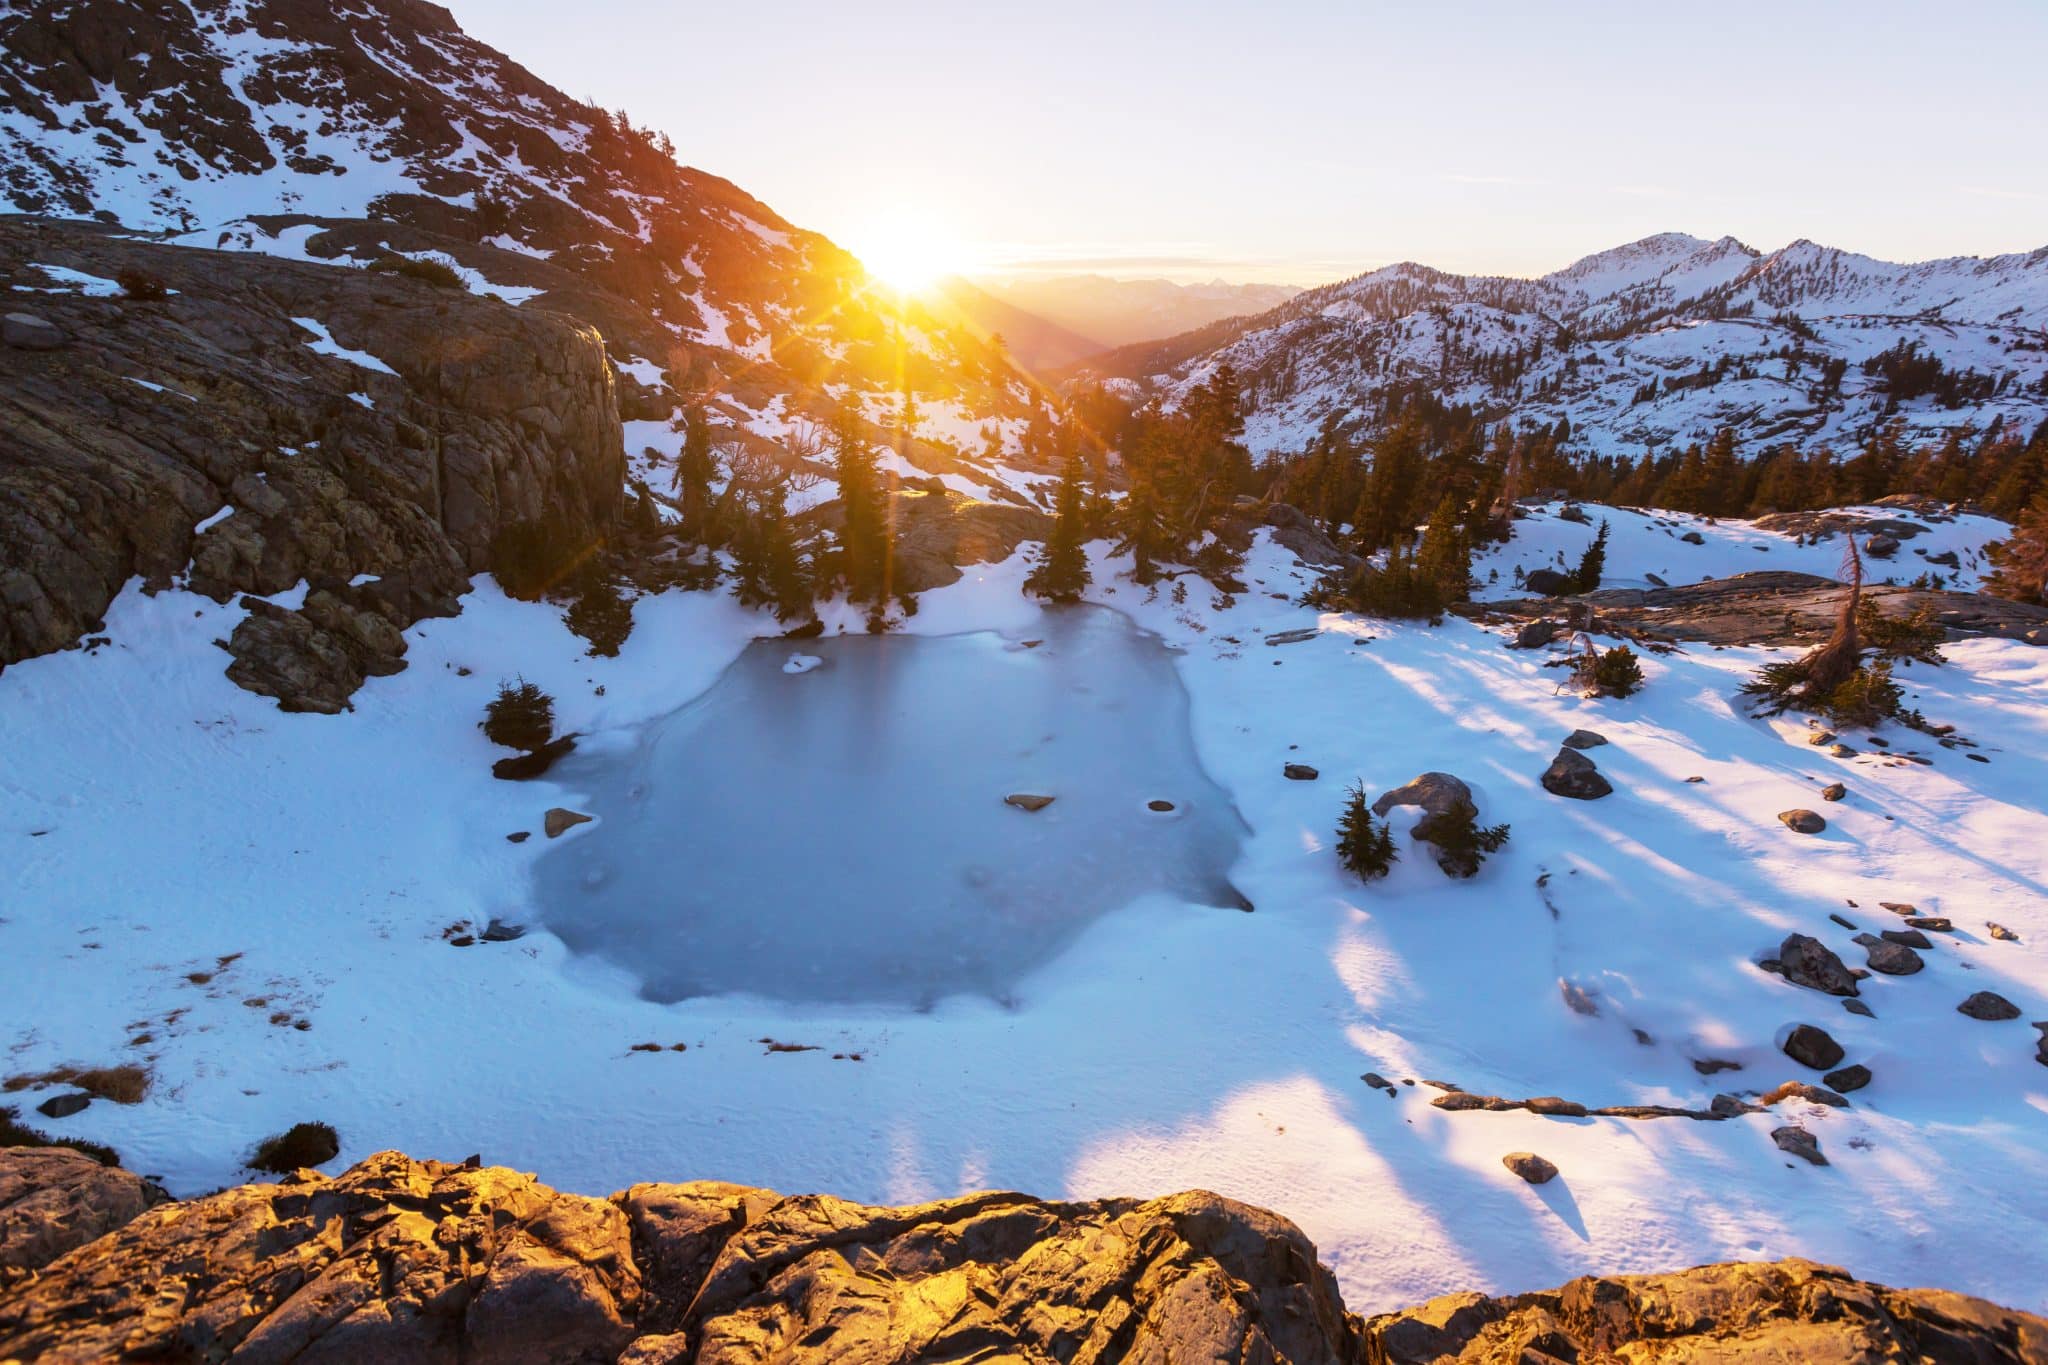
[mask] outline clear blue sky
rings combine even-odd
[[[676,0],[450,0],[463,26],[559,86],[670,132],[684,161],[730,178],[792,220],[862,250],[902,249],[905,233],[982,268],[1065,262],[1114,274],[1316,282],[1404,258],[1463,271],[1542,273],[1588,252],[1663,230],[1734,236],[1767,250],[1803,236],[1899,261],[2048,246],[2048,0],[1954,0],[1950,3],[1349,3],[1291,0],[1255,5],[1054,1],[1021,7],[925,0],[680,3]]]

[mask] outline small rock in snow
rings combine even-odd
[[[1029,812],[1038,812],[1054,802],[1055,798],[1048,795],[1025,793],[1013,793],[1003,797],[1005,804]]]
[[[1824,1078],[1828,1086],[1837,1092],[1853,1092],[1867,1086],[1872,1079],[1872,1074],[1868,1068],[1859,1063],[1830,1072]]]
[[[1823,1030],[1809,1024],[1799,1024],[1791,1031],[1781,1047],[1786,1055],[1812,1069],[1823,1072],[1834,1068],[1842,1062],[1845,1054],[1839,1043]]]
[[[564,808],[556,807],[546,811],[544,817],[544,832],[548,838],[553,839],[574,826],[592,821],[594,817]]]
[[[1594,763],[1574,748],[1561,748],[1549,766],[1540,776],[1541,786],[1551,794],[1577,800],[1596,800],[1612,793],[1614,787],[1598,772]]]
[[[1557,1176],[1558,1170],[1553,1163],[1535,1154],[1527,1152],[1512,1152],[1503,1157],[1503,1166],[1530,1184],[1537,1185],[1546,1183]]]
[[[92,1096],[84,1093],[59,1094],[36,1105],[37,1112],[47,1117],[61,1119],[83,1111],[92,1103]]]
[[[1816,1166],[1826,1166],[1830,1164],[1821,1151],[1819,1140],[1802,1127],[1788,1126],[1773,1130],[1771,1136],[1774,1144],[1784,1151],[1799,1157]]]
[[[1562,742],[1566,748],[1577,750],[1585,750],[1605,745],[1610,742],[1600,733],[1582,729],[1576,729]]]
[[[1793,831],[1805,834],[1817,834],[1828,828],[1825,819],[1815,812],[1801,808],[1779,812],[1778,819]]]
[[[1288,779],[1299,781],[1312,781],[1320,778],[1319,770],[1309,765],[1297,763],[1286,763],[1283,768],[1283,776]]]
[[[1846,795],[1845,785],[1839,782],[1829,784],[1821,789],[1820,796],[1824,801],[1833,802],[1841,801]]]
[[[1992,1022],[2004,1021],[2018,1018],[2021,1012],[2014,1004],[1999,994],[1989,991],[1980,991],[1971,995],[1957,1007],[1958,1012],[1974,1019]]]

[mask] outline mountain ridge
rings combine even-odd
[[[2035,423],[2048,415],[2048,250],[1897,264],[1802,240],[1766,254],[1734,239],[1663,233],[1594,253],[1540,277],[1461,275],[1403,261],[1305,292],[1268,312],[1204,332],[1107,353],[1084,368],[1136,397],[1159,396],[1170,404],[1227,362],[1246,384],[1248,440],[1256,454],[1302,448],[1325,420],[1372,427],[1416,391],[1498,420],[1568,426],[1601,452],[1623,453],[1705,439],[1725,425],[1747,440],[1848,444],[1896,417],[1922,437],[1990,418]]]

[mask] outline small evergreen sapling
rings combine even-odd
[[[1580,562],[1572,576],[1576,592],[1585,593],[1597,590],[1604,574],[1605,555],[1610,532],[1609,523],[1603,519],[1595,536],[1583,553]]]
[[[1508,824],[1482,827],[1476,823],[1476,810],[1467,804],[1434,818],[1429,838],[1437,847],[1437,861],[1444,872],[1454,878],[1470,878],[1476,874],[1487,855],[1499,850],[1509,840]]]
[[[553,735],[553,702],[550,696],[522,677],[517,684],[502,683],[497,696],[486,706],[486,719],[478,724],[490,741],[503,746],[532,752],[548,745]]]
[[[1337,853],[1344,866],[1363,881],[1369,881],[1385,876],[1398,856],[1389,830],[1385,824],[1375,822],[1366,800],[1362,784],[1355,784],[1349,790],[1337,829]]]

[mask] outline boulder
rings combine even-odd
[[[1846,786],[1840,782],[1834,782],[1823,787],[1819,794],[1824,801],[1833,802],[1838,802],[1846,797]]]
[[[51,1097],[36,1105],[36,1111],[46,1117],[60,1119],[72,1116],[88,1108],[94,1098],[88,1093],[67,1093]]]
[[[1818,940],[1808,935],[1793,933],[1782,942],[1777,957],[1780,974],[1796,985],[1838,996],[1856,996],[1859,992],[1855,978],[1837,955]]]
[[[1397,805],[1421,806],[1425,813],[1411,828],[1411,838],[1434,844],[1446,820],[1478,820],[1478,811],[1467,784],[1451,774],[1427,771],[1402,786],[1382,794],[1372,805],[1373,814],[1383,817]],[[1436,856],[1440,867],[1453,876],[1471,876],[1476,868],[1438,846]]]
[[[1823,1030],[1811,1025],[1801,1024],[1792,1029],[1781,1047],[1786,1055],[1812,1069],[1825,1072],[1838,1066],[1844,1058],[1844,1051],[1838,1042]]]
[[[1816,834],[1824,831],[1827,827],[1826,820],[1817,813],[1807,809],[1799,808],[1780,812],[1777,818],[1791,830],[1804,834]]]
[[[1524,649],[1546,646],[1558,637],[1561,627],[1555,622],[1545,618],[1527,623],[1518,629],[1512,647]]]
[[[1696,530],[1689,530],[1679,537],[1679,541],[1692,545],[1699,546],[1704,544],[1704,536]]]
[[[1978,991],[1971,995],[1957,1007],[1958,1012],[1974,1019],[1985,1021],[2005,1021],[2019,1018],[2021,1013],[2017,1006],[2003,996],[1991,991]]]
[[[1541,1185],[1556,1177],[1558,1170],[1554,1164],[1538,1155],[1527,1152],[1512,1152],[1503,1157],[1503,1166],[1531,1185]]]
[[[1925,934],[1918,930],[1909,928],[1904,930],[1881,930],[1879,936],[1886,941],[1917,949],[1930,949],[1932,944]]]
[[[1004,804],[1029,812],[1038,812],[1052,804],[1056,798],[1049,795],[1026,793],[1012,793],[1003,798]]]
[[[1856,1064],[1827,1073],[1824,1079],[1826,1084],[1836,1092],[1845,1093],[1857,1091],[1867,1086],[1872,1081],[1872,1073],[1866,1066]]]
[[[1857,935],[1854,941],[1866,948],[1868,966],[1873,970],[1887,975],[1904,976],[1918,973],[1925,965],[1918,953],[1911,947],[1866,933]]]
[[[1777,1128],[1770,1133],[1774,1144],[1782,1150],[1817,1166],[1826,1166],[1830,1164],[1822,1152],[1818,1138],[1804,1128],[1795,1125]]]
[[[595,818],[589,815],[564,808],[556,807],[545,811],[543,824],[546,837],[552,839],[580,824],[590,822]]]
[[[1574,594],[1577,589],[1576,581],[1568,574],[1548,569],[1536,569],[1526,574],[1524,584],[1529,591],[1547,597],[1561,596]]]
[[[1900,547],[1899,539],[1887,534],[1871,535],[1863,542],[1862,549],[1865,554],[1873,558],[1886,559],[1895,555]]]
[[[1606,745],[1610,742],[1600,733],[1582,729],[1575,729],[1563,742],[1564,747],[1575,750],[1584,750]]]
[[[1319,779],[1319,770],[1309,765],[1290,762],[1283,765],[1283,776],[1289,780],[1300,781],[1311,781]]]
[[[1948,917],[1911,915],[1905,918],[1904,923],[1912,929],[1943,933],[1954,933],[1953,922]]]
[[[1598,771],[1595,764],[1575,749],[1563,746],[1540,777],[1540,784],[1551,794],[1577,800],[1595,800],[1612,793],[1613,787]]]

